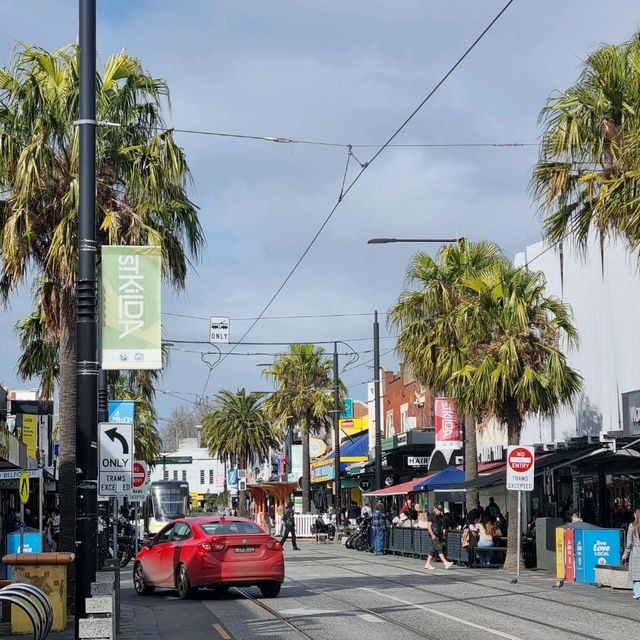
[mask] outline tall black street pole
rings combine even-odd
[[[373,338],[374,342],[374,407],[375,433],[375,486],[376,490],[383,488],[382,469],[382,429],[381,418],[380,395],[380,347],[379,332],[378,313],[376,309],[374,313]]]
[[[79,469],[76,498],[76,571],[75,592],[76,638],[79,618],[85,614],[85,598],[90,595],[90,585],[95,579],[95,551],[97,545],[97,385],[96,250],[96,214],[95,210],[96,180],[96,0],[79,0],[79,36],[80,56],[79,79],[79,190],[78,244],[79,258],[76,294],[77,401],[76,406],[76,468]]]
[[[334,438],[335,442],[334,447],[334,476],[335,503],[336,517],[336,523],[339,523],[341,504],[340,453],[339,407],[339,379],[337,342],[334,342],[333,366],[334,382],[334,405],[333,416]]]

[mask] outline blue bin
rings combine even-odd
[[[575,565],[576,581],[590,584],[595,582],[595,566],[600,565],[620,565],[621,557],[620,530],[616,529],[587,529],[583,530],[577,529],[574,533]]]
[[[14,532],[7,535],[7,554],[26,553],[42,553],[42,535],[37,531],[25,531],[24,536],[24,550],[20,549],[20,532]],[[11,579],[12,573],[12,567],[7,565],[7,579]]]

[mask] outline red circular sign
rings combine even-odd
[[[531,469],[534,463],[534,458],[529,450],[522,447],[518,447],[511,451],[508,457],[508,465],[515,473],[525,473]]]
[[[143,464],[139,462],[133,462],[133,475],[132,484],[134,488],[138,488],[144,485],[146,478],[146,470]]]

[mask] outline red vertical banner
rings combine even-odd
[[[462,447],[462,436],[460,422],[455,401],[451,398],[439,397],[434,402],[435,433],[436,449],[458,449]]]
[[[564,551],[565,577],[566,581],[575,581],[575,560],[574,537],[574,529],[565,529],[564,534]]]

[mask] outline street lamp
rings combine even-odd
[[[367,244],[378,244],[401,243],[435,243],[440,244],[455,243],[463,241],[463,237],[458,238],[443,238],[445,239],[437,238],[373,238],[368,240]]]
[[[380,402],[380,354],[378,313],[375,310],[374,317],[373,335],[374,341],[374,417],[376,427],[375,440],[375,480],[376,490],[381,489],[383,484],[382,479],[382,448],[381,444],[382,436],[382,420]],[[438,238],[373,238],[368,240],[368,244],[411,243],[431,243],[440,244],[461,243],[465,241],[464,237],[446,239]]]

